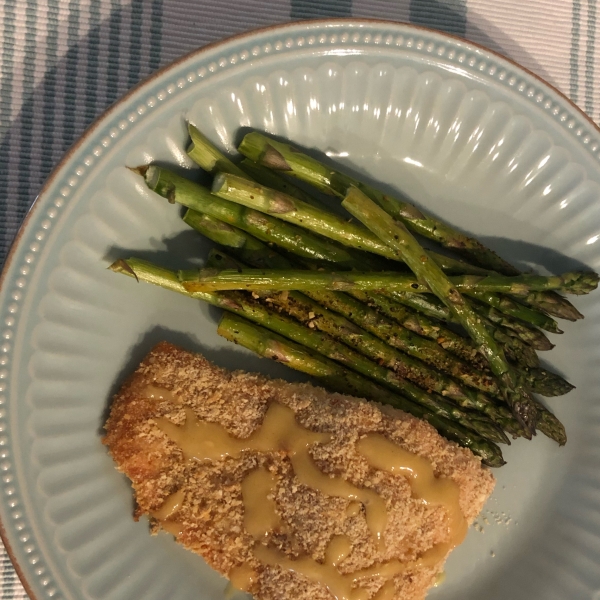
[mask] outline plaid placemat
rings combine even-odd
[[[0,266],[25,214],[55,164],[90,123],[126,91],[161,66],[194,49],[227,36],[259,27],[300,19],[355,16],[388,19],[424,25],[474,40],[515,60],[563,91],[596,121],[600,119],[600,94],[593,94],[600,80],[600,57],[595,56],[595,38],[598,21],[597,0],[238,0],[231,3],[217,0],[19,0],[0,0]],[[0,600],[27,597],[0,543]]]

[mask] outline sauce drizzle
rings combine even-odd
[[[246,439],[234,438],[220,425],[199,420],[191,408],[185,407],[186,421],[181,427],[162,417],[157,419],[158,427],[181,448],[186,460],[212,461],[230,457],[237,457],[244,451],[270,452],[285,451],[290,459],[295,475],[302,484],[317,490],[324,494],[360,502],[365,506],[367,523],[372,534],[376,541],[381,545],[387,517],[385,502],[377,493],[372,490],[357,487],[339,477],[332,477],[320,471],[309,453],[309,449],[313,444],[330,442],[331,434],[313,432],[298,424],[293,410],[277,402],[269,404],[262,426]]]
[[[413,497],[427,504],[443,506],[447,514],[448,540],[431,548],[413,561],[405,563],[395,560],[375,564],[353,573],[343,574],[337,568],[352,550],[351,540],[345,535],[334,535],[326,549],[324,563],[319,563],[309,556],[292,559],[267,544],[269,535],[283,526],[275,505],[276,479],[266,468],[260,467],[249,473],[242,482],[245,528],[255,541],[252,550],[253,556],[265,565],[275,566],[298,573],[326,587],[337,600],[367,600],[369,595],[366,589],[360,587],[362,581],[376,577],[385,581],[372,600],[392,600],[395,593],[393,578],[411,568],[436,565],[457,545],[463,541],[467,531],[467,523],[460,508],[458,485],[450,479],[436,477],[430,461],[402,448],[381,434],[371,432],[357,442],[356,449],[372,468],[407,477]],[[191,408],[185,407],[186,421],[181,427],[162,417],[156,419],[158,427],[181,449],[186,460],[205,462],[240,456],[242,452],[285,452],[289,458],[296,477],[303,484],[328,495],[347,499],[346,517],[356,516],[364,505],[368,528],[381,549],[387,517],[385,501],[374,490],[357,487],[342,478],[323,473],[311,457],[310,448],[316,444],[326,444],[332,439],[330,434],[310,431],[297,423],[293,410],[274,401],[269,405],[261,427],[245,439],[233,437],[220,425],[199,420]],[[184,499],[182,490],[170,495],[159,510],[152,513],[165,529],[179,535],[182,526],[172,520]],[[232,587],[248,591],[256,581],[257,573],[244,562],[229,573]]]
[[[276,506],[273,498],[276,482],[275,478],[266,468],[260,467],[249,473],[242,482],[242,493],[244,508],[244,526],[253,538],[258,541],[264,540],[271,532],[281,528],[281,520],[276,511]]]

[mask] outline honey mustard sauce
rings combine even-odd
[[[184,456],[187,460],[211,461],[227,457],[237,457],[244,451],[270,452],[283,450],[288,454],[295,474],[301,483],[328,495],[361,502],[365,506],[367,523],[374,538],[381,543],[387,517],[384,500],[375,492],[371,490],[358,488],[340,477],[332,477],[320,471],[310,455],[309,449],[313,444],[330,442],[331,434],[312,432],[297,423],[293,410],[277,402],[270,403],[261,427],[246,439],[234,438],[220,425],[199,420],[190,408],[185,408],[186,420],[184,424],[179,426],[162,417],[157,419],[158,427],[181,448]]]
[[[331,540],[326,550],[325,557],[325,562],[336,567],[350,554],[352,546],[350,538],[344,535],[336,535]]]
[[[273,548],[258,544],[253,550],[254,555],[264,564],[271,566],[276,566],[302,575],[308,579],[325,587],[338,600],[367,600],[369,595],[366,589],[354,588],[352,578],[339,572],[335,565],[327,561],[321,564],[310,557],[306,556],[293,560]]]
[[[181,536],[183,529],[183,525],[175,521],[165,520],[167,521],[161,521],[160,524],[162,529],[176,537]]]
[[[233,595],[234,590],[238,590],[246,592],[250,590],[252,586],[257,580],[257,572],[249,565],[243,562],[243,564],[235,567],[228,573],[229,585],[226,591],[226,595]]]
[[[427,504],[440,505],[446,510],[448,522],[448,541],[435,546],[423,554],[417,562],[422,565],[433,565],[445,557],[447,553],[463,541],[467,532],[468,524],[460,508],[459,495],[460,491],[458,485],[453,481],[447,478],[439,478],[435,476],[431,463],[426,459],[403,449],[382,435],[373,433],[366,436],[357,443],[357,451],[364,456],[369,464],[374,468],[396,474],[402,474],[408,477],[413,496]]]
[[[408,478],[413,497],[427,504],[444,506],[448,521],[448,540],[433,547],[411,562],[389,560],[352,573],[342,574],[337,566],[352,552],[351,540],[345,535],[334,536],[329,543],[322,564],[308,555],[293,559],[267,544],[269,534],[282,525],[274,501],[276,481],[269,471],[261,467],[249,473],[242,482],[245,528],[255,541],[252,550],[253,556],[265,565],[279,567],[299,574],[327,588],[336,600],[367,600],[369,593],[360,585],[364,580],[376,577],[385,581],[372,600],[392,600],[395,593],[393,578],[410,568],[435,565],[463,540],[467,531],[467,523],[460,509],[458,486],[448,478],[436,478],[430,461],[401,448],[381,434],[368,434],[357,442],[357,450],[372,468]],[[330,442],[330,434],[310,431],[299,425],[292,410],[276,402],[269,405],[262,426],[246,439],[233,438],[221,425],[199,421],[191,409],[185,407],[186,421],[179,427],[163,417],[157,419],[158,427],[179,446],[187,460],[209,461],[238,456],[244,451],[272,452],[285,451],[289,457],[298,481],[325,494],[349,499],[346,516],[356,516],[364,504],[369,528],[375,539],[381,541],[387,518],[385,502],[372,490],[361,489],[338,477],[333,477],[321,472],[310,455],[309,448],[314,444]],[[234,568],[229,574],[232,587],[248,591],[255,582],[258,574],[245,563]],[[180,526],[168,518],[175,514],[184,497],[175,492],[153,516],[175,532]]]
[[[151,513],[152,517],[160,521],[168,520],[180,507],[184,499],[184,494],[183,490],[178,490],[166,498],[166,499],[161,508]]]
[[[372,600],[393,600],[396,590],[394,583],[389,579],[379,590],[374,596]]]
[[[166,499],[160,509],[151,512],[151,516],[155,519],[159,521],[161,528],[176,537],[180,535],[182,530],[182,525],[172,518],[177,512],[181,506],[184,500],[184,494],[183,490],[178,490],[166,498]]]
[[[143,396],[146,398],[160,400],[166,400],[175,402],[179,402],[179,399],[175,397],[173,393],[169,390],[165,388],[153,385],[147,385],[143,391]]]
[[[360,503],[356,501],[351,501],[348,505],[346,509],[346,516],[351,517],[357,516],[360,513],[361,509],[361,503]]]
[[[249,473],[242,482],[242,494],[244,509],[244,526],[250,535],[257,541],[263,541],[271,532],[276,531],[281,527],[281,520],[276,510],[276,506],[273,497],[276,490],[276,479],[267,469],[261,467]]]

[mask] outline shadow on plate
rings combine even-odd
[[[116,245],[109,248],[103,257],[103,261],[108,265],[119,259],[133,257],[145,260],[165,268],[176,271],[180,269],[192,269],[201,267],[204,263],[208,254],[214,243],[190,228],[173,236],[151,241],[152,249],[143,249],[127,248]]]

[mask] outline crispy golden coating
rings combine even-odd
[[[258,599],[331,600],[332,596],[326,588],[298,574],[260,564],[251,553],[253,539],[245,529],[241,484],[247,473],[262,465],[277,477],[275,504],[285,527],[272,535],[270,543],[291,558],[306,555],[323,562],[325,549],[333,536],[343,534],[352,539],[352,552],[339,565],[340,572],[349,573],[393,558],[408,562],[449,537],[445,508],[425,504],[411,496],[411,487],[404,476],[373,470],[356,450],[356,441],[369,432],[380,432],[405,449],[430,460],[436,475],[451,478],[460,488],[460,508],[470,524],[476,517],[494,487],[494,477],[472,453],[441,437],[430,425],[402,412],[370,402],[334,393],[306,384],[293,384],[239,371],[233,372],[217,367],[202,357],[164,342],[154,348],[114,398],[104,440],[119,469],[131,479],[137,503],[136,517],[158,511],[172,493],[183,489],[185,499],[173,517],[182,529],[176,540],[200,555],[215,569],[226,576],[236,566],[249,563],[259,575],[250,592]],[[260,427],[268,405],[274,400],[294,410],[298,422],[309,430],[332,433],[332,442],[314,447],[311,454],[321,471],[343,477],[358,487],[370,487],[386,500],[388,516],[385,553],[378,552],[366,523],[364,508],[353,516],[347,516],[348,500],[325,495],[301,484],[296,477],[284,452],[267,453],[245,452],[239,458],[228,457],[209,463],[184,460],[181,449],[160,430],[155,419],[163,416],[179,425],[185,420],[184,407],[190,407],[199,419],[220,424],[233,436],[244,438]],[[412,568],[394,579],[397,600],[422,600],[443,567],[442,561],[433,567]],[[146,398],[149,385],[170,390],[164,400]],[[384,582],[375,576],[367,585],[373,596]],[[153,522],[154,531],[160,527],[158,520]]]

